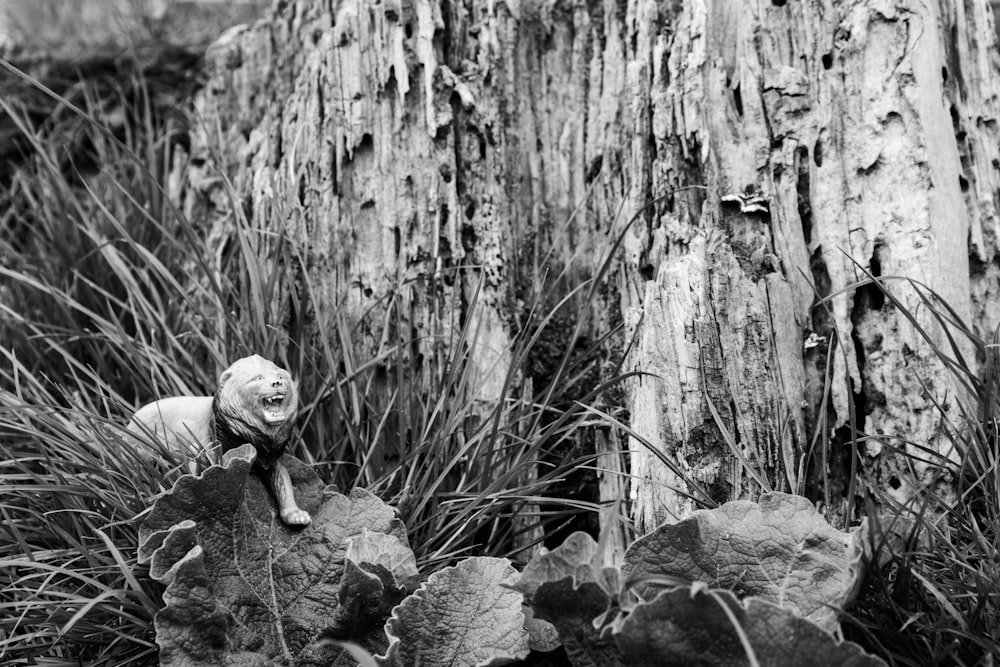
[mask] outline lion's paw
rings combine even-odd
[[[295,526],[303,526],[311,523],[311,517],[309,513],[298,508],[282,509],[280,515],[282,520],[286,525]]]

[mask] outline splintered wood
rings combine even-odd
[[[316,296],[310,324],[321,338],[346,322],[399,322],[405,332],[367,323],[355,331],[359,358],[372,358],[390,342],[405,339],[405,370],[426,386],[453,356],[457,333],[470,317],[479,337],[466,345],[485,404],[496,399],[511,358],[506,352],[533,304],[525,294],[558,298],[545,280],[558,275],[571,285],[602,275],[584,334],[643,374],[630,379],[622,398],[633,430],[626,458],[603,460],[606,499],[621,492],[610,471],[630,476],[631,511],[641,532],[692,509],[701,492],[717,501],[754,495],[763,485],[820,497],[834,513],[844,512],[852,447],[845,429],[854,400],[860,429],[887,439],[862,442],[859,463],[877,483],[904,499],[927,473],[882,444],[948,450],[935,400],[948,407],[958,395],[928,343],[878,289],[854,285],[867,275],[911,277],[938,291],[980,335],[1000,322],[997,203],[998,180],[997,57],[991,16],[984,2],[946,0],[765,2],[569,0],[553,3],[334,2],[279,2],[271,18],[228,35],[210,52],[210,75],[195,107],[202,124],[192,139],[191,158],[175,174],[177,198],[207,229],[230,226],[236,210],[246,211],[263,238],[294,244]],[[911,287],[896,280],[887,286],[935,340],[942,334]],[[601,275],[602,257],[613,251],[611,270]],[[223,167],[235,192],[211,172]]]
[[[658,445],[716,501],[755,494],[761,487],[734,462],[740,455],[776,489],[820,494],[835,514],[843,510],[850,466],[849,401],[855,400],[860,430],[885,437],[862,443],[859,462],[884,489],[903,500],[928,479],[928,468],[889,450],[884,443],[911,450],[924,445],[946,457],[952,453],[935,400],[947,409],[957,398],[954,381],[919,332],[877,288],[853,286],[869,276],[908,276],[937,291],[978,334],[987,336],[997,322],[997,58],[991,19],[983,3],[794,2],[790,3],[685,2],[675,15],[662,9],[644,17],[658,27],[635,26],[635,34],[656,30],[648,56],[655,156],[648,167],[652,195],[702,179],[709,191],[701,210],[689,210],[680,222],[669,206],[660,206],[646,227],[633,227],[633,247],[655,248],[658,229],[667,229],[666,251],[642,260],[653,265],[643,290],[625,293],[625,307],[637,334],[627,367],[652,374],[631,384],[632,425],[642,438]],[[635,513],[643,531],[670,514],[684,514],[694,506],[674,473],[633,441]],[[947,348],[941,331],[912,287],[896,280],[887,287],[936,344]],[[713,253],[689,239],[692,229],[724,238]],[[709,399],[734,442],[719,440]],[[834,451],[809,450],[828,435]],[[685,332],[700,329],[709,331],[693,341]]]

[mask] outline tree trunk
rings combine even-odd
[[[648,2],[379,2],[278,1],[270,18],[224,36],[209,53],[207,84],[195,104],[201,124],[192,137],[190,159],[177,167],[174,193],[190,216],[213,227],[212,243],[232,237],[233,219],[244,211],[265,240],[279,231],[303,259],[289,289],[308,281],[317,300],[306,317],[284,302],[285,321],[302,319],[318,339],[392,308],[407,330],[390,334],[407,342],[399,366],[423,388],[451,355],[457,329],[470,320],[480,333],[469,349],[479,400],[495,401],[525,316],[524,294],[544,294],[546,272],[566,271],[570,284],[598,278],[603,288],[585,304],[597,314],[585,332],[593,341],[610,332],[608,354],[643,375],[630,379],[623,398],[633,429],[627,462],[617,456],[612,436],[602,464],[607,499],[620,495],[621,475],[630,472],[631,511],[641,531],[694,508],[687,477],[716,502],[753,494],[760,485],[745,470],[756,469],[765,484],[822,498],[834,513],[844,513],[852,454],[845,428],[853,398],[858,428],[940,448],[940,418],[931,400],[953,401],[947,374],[898,310],[874,288],[851,288],[866,273],[914,277],[938,291],[982,334],[998,323],[996,59],[991,12],[983,1]],[[864,444],[859,460],[879,484],[903,497],[913,490],[905,460],[874,442]],[[369,360],[385,349],[387,332],[374,327],[354,337],[355,355]],[[913,291],[894,283],[899,300],[936,331]],[[381,392],[391,396],[402,375],[381,374]],[[809,453],[816,431],[830,435],[830,447]],[[228,198],[215,170],[229,174],[235,198]],[[609,252],[613,271],[600,271]]]
[[[986,339],[996,325],[997,64],[991,13],[983,2],[687,3],[677,15],[649,17],[657,27],[648,53],[652,157],[648,167],[653,195],[699,180],[707,185],[706,196],[683,207],[663,205],[631,237],[640,259],[625,260],[624,274],[639,272],[646,261],[651,279],[622,298],[637,341],[629,365],[661,375],[662,380],[633,382],[630,398],[635,431],[664,448],[719,501],[748,494],[756,486],[735,462],[706,404],[711,401],[751,466],[761,470],[775,488],[821,495],[836,515],[846,508],[851,465],[850,400],[855,402],[857,429],[888,438],[864,443],[859,460],[877,485],[904,500],[929,474],[883,446],[885,441],[916,454],[918,444],[947,453],[937,401],[946,408],[955,400],[955,385],[928,345],[876,287],[848,288],[867,276],[910,276],[935,290]],[[642,447],[632,446],[632,473],[646,481],[635,486],[636,516],[644,529],[691,508],[691,501],[670,489],[680,481]],[[941,333],[913,290],[894,282],[889,288],[944,348]],[[805,458],[817,429],[830,436],[830,450],[811,454],[820,466],[811,474]],[[765,194],[760,208],[734,196],[751,191]],[[822,401],[827,378],[833,401]]]

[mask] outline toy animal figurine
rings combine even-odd
[[[261,473],[276,498],[282,522],[291,526],[308,525],[311,521],[310,514],[296,505],[289,473],[281,459],[291,435],[298,396],[297,388],[288,371],[256,354],[237,360],[220,375],[216,396],[178,396],[161,399],[141,407],[134,415],[127,428],[134,433],[152,434],[178,453],[194,458],[205,453],[211,463],[218,463],[223,453],[248,442],[256,448],[255,469]],[[196,465],[193,459],[188,466],[192,473],[196,472]]]

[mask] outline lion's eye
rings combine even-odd
[[[259,375],[254,378],[255,381],[262,381],[264,380],[264,376],[263,375]]]

